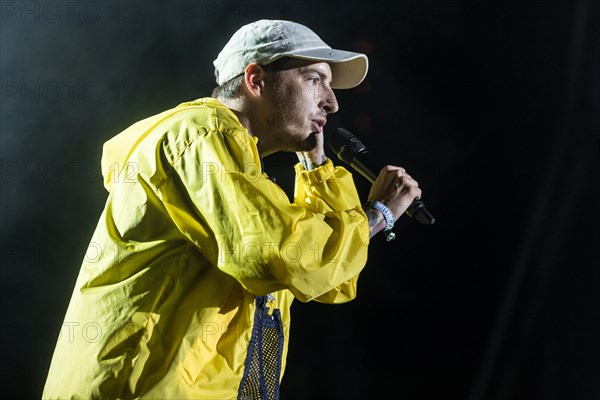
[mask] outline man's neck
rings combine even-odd
[[[257,145],[259,152],[261,158],[276,152],[276,150],[270,149],[265,144],[261,139],[260,135],[256,135],[252,128],[252,124],[249,117],[248,118],[249,113],[248,109],[244,105],[243,103],[233,100],[228,101],[224,101],[220,100],[223,104],[229,108],[236,116],[240,122],[243,127],[248,131],[251,136],[258,138],[258,143]]]

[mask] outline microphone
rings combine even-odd
[[[368,151],[363,143],[355,136],[344,128],[337,128],[330,136],[328,142],[329,146],[334,151],[338,158],[348,164],[372,183],[373,183],[384,165],[374,159]],[[436,220],[427,209],[422,201],[417,197],[404,213],[423,224],[433,224]]]

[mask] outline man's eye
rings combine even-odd
[[[315,77],[307,79],[310,80],[308,81],[314,84],[318,84],[320,82],[320,78],[316,77]]]

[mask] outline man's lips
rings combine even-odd
[[[318,132],[322,132],[323,128],[327,122],[327,120],[323,118],[312,119],[313,128]]]

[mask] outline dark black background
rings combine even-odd
[[[341,126],[353,131],[382,160],[403,166],[420,182],[424,201],[438,222],[424,226],[404,216],[396,225],[397,241],[386,243],[383,236],[373,239],[368,265],[360,277],[358,299],[340,306],[295,302],[288,365],[282,388],[282,400],[345,399],[583,400],[600,398],[600,234],[598,229],[600,102],[600,3],[594,0],[496,1],[399,0],[394,2],[356,1],[73,1],[2,1],[0,38],[1,78],[0,249],[2,369],[0,387],[4,398],[39,399],[55,342],[82,258],[106,199],[99,168],[102,143],[132,123],[185,101],[208,95],[214,86],[212,61],[233,32],[243,24],[261,18],[291,19],[309,26],[333,47],[364,52],[370,57],[370,75],[358,88],[337,92],[341,107],[325,130]],[[291,193],[293,154],[278,154],[265,158],[266,170]],[[363,197],[368,193],[368,183],[358,174],[355,180]]]

